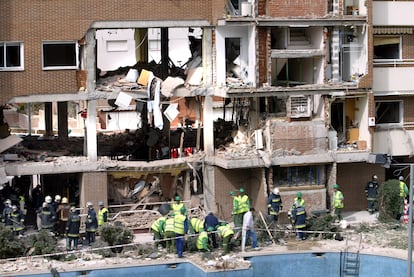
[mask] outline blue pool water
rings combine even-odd
[[[59,276],[65,277],[80,276],[127,276],[176,277],[190,276],[193,277],[271,277],[281,276],[298,277],[322,277],[339,277],[341,270],[341,253],[308,253],[280,254],[246,257],[251,263],[250,269],[240,270],[214,271],[206,272],[189,262],[154,265],[123,267],[107,269],[98,269],[67,272],[60,272]],[[389,257],[372,255],[360,255],[360,264],[359,277],[386,276],[407,276],[407,262],[406,260]],[[14,275],[17,276],[23,276],[50,277],[51,273],[44,274],[26,275]]]

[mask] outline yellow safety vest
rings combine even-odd
[[[183,235],[185,234],[185,230],[184,223],[186,219],[186,217],[184,215],[180,214],[176,214],[174,217],[174,232],[177,234]]]
[[[208,235],[207,232],[203,231],[199,234],[199,235],[197,239],[196,246],[198,250],[202,250],[206,248],[204,247],[207,246],[208,239]]]
[[[234,232],[232,228],[227,224],[228,225],[220,226],[218,227],[217,230],[219,233],[222,238],[223,236],[223,238],[228,236],[234,234]]]
[[[104,224],[105,223],[104,220],[104,214],[107,213],[108,213],[108,209],[104,207],[105,208],[100,209],[98,212],[98,226],[100,226]]]
[[[167,218],[165,224],[165,232],[174,232],[174,218],[170,217],[171,218]]]
[[[336,191],[334,195],[334,203],[333,203],[335,208],[343,208],[344,206],[343,199],[343,195],[341,191]]]
[[[165,217],[161,217],[159,218],[155,221],[153,223],[151,226],[151,229],[157,232],[163,233],[162,232],[164,231],[160,229],[162,222],[166,220]]]
[[[240,213],[244,213],[249,211],[250,210],[250,206],[249,197],[246,195],[242,195],[244,196],[239,196],[239,207]]]
[[[198,233],[204,230],[204,220],[203,220],[196,218],[191,218],[190,223],[193,229],[196,233]]]

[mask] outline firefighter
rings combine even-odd
[[[379,185],[377,180],[378,180],[377,176],[375,175],[373,175],[371,180],[366,184],[365,191],[368,203],[368,209],[367,209],[370,214],[372,214],[375,212],[376,208],[376,203]]]
[[[279,213],[283,208],[283,204],[282,199],[280,195],[279,190],[278,188],[274,188],[268,198],[267,203],[268,209],[268,213],[271,217],[272,221],[272,223],[277,222]]]
[[[77,250],[78,248],[78,243],[80,235],[79,232],[81,219],[74,206],[73,206],[71,207],[70,208],[70,213],[65,230],[66,238],[66,248],[68,251],[73,250]],[[73,244],[73,249],[72,246],[72,242]]]
[[[14,236],[19,236],[23,235],[24,227],[24,216],[22,212],[20,211],[16,205],[13,205],[12,208],[12,212],[10,215],[9,219],[10,219],[12,223],[13,233]]]
[[[95,241],[96,232],[98,227],[97,217],[92,202],[87,202],[87,207],[88,211],[86,220],[85,224],[86,230],[85,228],[86,234],[86,241],[88,246],[92,243],[96,242]]]
[[[69,215],[70,215],[70,207],[68,199],[69,198],[63,197],[57,209],[58,223],[57,233],[62,237],[65,232],[65,231]]]
[[[306,238],[306,221],[307,215],[304,207],[299,204],[293,209],[292,214],[292,218],[296,232],[296,239],[299,240],[305,240]]]

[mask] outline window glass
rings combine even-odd
[[[402,116],[401,101],[379,101],[375,103],[376,107],[376,124],[382,124],[401,123]]]
[[[325,184],[325,167],[322,165],[312,165],[310,166],[303,166],[285,167],[281,167],[277,166],[273,168],[273,181],[276,186],[285,186],[289,187],[298,186],[321,185]]]
[[[17,42],[1,42],[0,45],[0,69],[3,70],[23,70],[23,43]]]
[[[381,36],[376,36],[378,37],[374,37],[374,59],[391,59],[395,60],[396,59],[400,59],[400,37],[393,37],[385,36],[387,37]]]
[[[77,43],[73,42],[43,42],[43,69],[76,69],[78,65],[77,56],[78,51],[77,50]]]

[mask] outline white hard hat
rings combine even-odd
[[[56,201],[60,201],[61,200],[61,196],[60,195],[56,195],[54,200]]]
[[[4,204],[9,205],[11,205],[11,200],[10,199],[6,199],[4,203]]]
[[[88,207],[92,207],[93,205],[93,203],[91,202],[87,202],[86,205]]]
[[[104,206],[104,202],[103,201],[99,201],[98,204],[100,206]]]
[[[279,189],[278,188],[274,188],[272,192],[277,195],[278,193],[279,195]]]
[[[48,195],[48,196],[45,197],[45,202],[47,203],[51,203],[52,201],[52,197]]]
[[[74,206],[73,205],[70,209],[71,212],[75,212],[76,211],[76,207]]]
[[[68,198],[64,197],[62,199],[62,204],[68,204],[69,202],[68,203]]]
[[[12,208],[13,210],[17,210],[17,206],[15,205],[13,205]]]
[[[399,180],[401,181],[405,179],[404,178],[403,176],[399,176]]]

